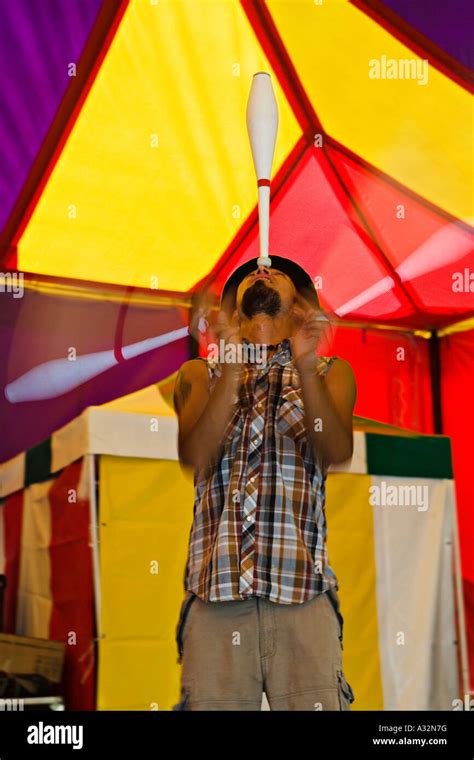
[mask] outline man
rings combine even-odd
[[[328,563],[326,548],[325,483],[328,466],[351,458],[353,449],[352,416],[357,391],[350,364],[336,357],[324,358],[316,354],[325,327],[313,281],[303,269],[286,258],[273,256],[270,269],[249,261],[234,272],[224,286],[218,320],[219,337],[226,350],[220,361],[197,359],[186,362],[178,373],[174,401],[179,420],[178,454],[182,463],[194,469],[195,501],[185,578],[185,596],[176,633],[182,669],[181,700],[175,710],[260,710],[263,690],[272,710],[348,710],[354,695],[342,672],[342,617],[339,612],[336,577]],[[241,345],[264,348],[265,362],[224,360],[238,355]]]

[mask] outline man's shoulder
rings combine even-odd
[[[322,357],[327,364],[334,367],[338,371],[347,374],[353,374],[353,370],[351,364],[345,359],[339,356],[335,355],[330,357]]]
[[[202,357],[196,357],[196,358],[185,361],[178,370],[178,374],[182,376],[192,377],[193,376],[199,376],[204,374],[207,372],[208,360]]]
[[[346,360],[338,356],[333,356],[331,357],[319,357],[324,359],[325,366],[323,372],[330,384],[334,384],[343,385],[349,389],[353,390],[357,386],[353,369],[350,363]]]
[[[189,396],[193,388],[201,388],[203,391],[208,392],[208,375],[206,362],[196,358],[184,362],[179,369],[176,375],[176,379],[173,392],[173,404],[175,411],[179,410],[183,400]]]
[[[208,373],[207,360],[200,358],[194,358],[184,362],[179,369],[176,376],[175,389],[177,390],[184,385],[189,385],[196,383],[207,387],[208,381]]]

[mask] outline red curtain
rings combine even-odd
[[[474,531],[474,485],[472,460],[473,456],[472,436],[474,429],[474,330],[448,335],[441,339],[441,380],[443,427],[444,432],[451,437],[455,478],[462,567],[470,660],[471,688],[474,691],[474,553],[473,549]]]
[[[387,330],[363,330],[359,328],[340,327],[335,331],[332,343],[324,347],[324,353],[338,355],[350,362],[356,377],[358,391],[355,414],[429,434],[433,432],[432,398],[428,343],[427,339]],[[474,427],[474,330],[454,334],[440,339],[441,375],[441,392],[443,433],[451,438],[456,494],[466,618],[472,687],[474,691],[474,479],[472,473],[472,443],[469,438]]]
[[[51,590],[53,602],[50,623],[50,639],[64,641],[66,648],[63,679],[66,710],[91,710],[95,708],[94,590],[92,556],[90,542],[90,504],[88,498],[79,498],[71,502],[71,495],[77,495],[82,468],[87,466],[87,459],[82,459],[71,464],[62,471],[52,484],[49,493],[51,512],[51,542],[49,547],[51,567]]]
[[[357,385],[357,400],[354,414],[425,433],[433,433],[431,389],[428,344],[426,339],[395,331],[339,327],[334,332],[333,340],[330,345],[324,347],[324,353],[341,356],[351,364],[355,374]]]

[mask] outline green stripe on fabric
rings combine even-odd
[[[388,435],[397,435],[405,437],[419,437],[419,433],[406,429],[384,423],[368,418],[355,415],[353,417],[354,429],[368,432],[372,431],[378,433],[385,433]]]
[[[444,478],[451,479],[453,476],[450,439],[444,436],[418,436],[414,438],[409,438],[386,435],[367,433],[366,438],[367,460],[368,473],[376,475],[410,476],[440,479]]]
[[[34,483],[43,482],[51,477],[51,461],[52,457],[51,446],[51,438],[49,438],[26,452],[25,463],[25,487]]]

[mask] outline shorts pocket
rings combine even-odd
[[[172,711],[189,711],[190,691],[190,686],[182,686],[181,688],[180,701],[172,707]]]
[[[337,670],[338,686],[338,690],[340,707],[341,711],[350,711],[350,705],[355,699],[353,691],[350,685],[345,678],[342,670]]]
[[[176,631],[176,641],[178,653],[178,664],[180,664],[182,660],[184,641],[184,633],[185,625],[187,621],[191,605],[196,598],[195,594],[191,592],[187,592],[185,599],[182,604],[178,623]]]

